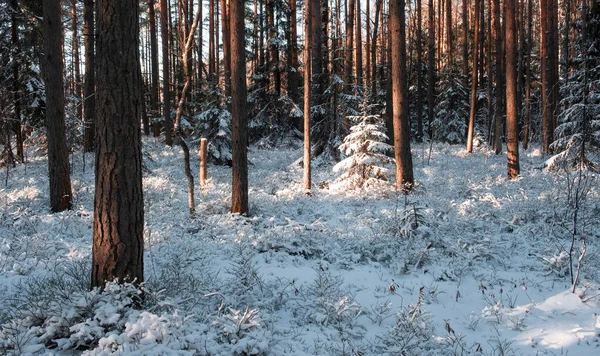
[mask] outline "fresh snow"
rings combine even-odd
[[[391,181],[362,190],[327,188],[338,177],[329,164],[314,167],[312,195],[304,194],[301,167],[292,163],[302,155],[301,149],[251,149],[249,156],[250,217],[229,214],[232,169],[226,166],[209,166],[209,182],[205,188],[196,187],[197,219],[189,220],[182,154],[178,147],[170,148],[150,138],[144,138],[145,250],[146,310],[133,310],[132,287],[108,284],[105,292],[87,291],[91,255],[94,183],[92,157],[78,152],[72,157],[73,211],[49,214],[47,158],[31,148],[29,163],[1,173],[0,205],[0,354],[248,355],[600,355],[600,286],[598,249],[600,205],[597,179],[579,211],[580,229],[586,237],[587,248],[576,293],[571,293],[568,253],[571,241],[572,220],[567,202],[567,175],[547,172],[543,168],[545,158],[536,151],[521,152],[521,177],[513,181],[506,180],[506,157],[481,149],[469,155],[462,146],[435,144],[430,154],[428,144],[413,146],[413,162],[417,185],[409,196],[395,191]],[[575,244],[575,263],[581,248],[579,237]],[[63,279],[71,282],[68,288],[57,282]]]

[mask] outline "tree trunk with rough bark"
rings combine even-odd
[[[59,0],[48,0],[43,2],[43,17],[42,32],[44,36],[44,49],[43,70],[46,89],[46,120],[48,151],[48,159],[50,194],[50,206],[52,212],[59,212],[72,208],[72,192],[70,178],[70,169],[66,136],[64,102],[63,61],[63,33],[61,17],[61,8]]]
[[[404,0],[392,0],[390,3],[390,17],[391,51],[391,67],[393,112],[394,140],[394,149],[396,164],[396,188],[400,190],[411,190],[414,183],[412,161],[412,157],[410,149],[410,133],[408,109],[409,105],[407,98],[408,91],[406,69],[405,26],[405,4]]]
[[[247,133],[248,127],[248,123],[246,115],[246,100],[247,96],[246,81],[245,40],[244,7],[244,0],[230,0],[230,24],[231,32],[229,41],[231,52],[231,95],[232,133],[231,137],[232,149],[232,213],[248,214],[248,167],[247,152],[248,138]]]
[[[99,0],[97,11],[98,26],[97,55],[97,111],[98,145],[96,152],[96,171],[94,211],[92,263],[92,287],[104,287],[105,283],[117,279],[121,281],[133,281],[137,284],[143,283],[143,235],[144,219],[142,177],[142,167],[140,115],[140,91],[141,73],[139,59],[139,2],[130,0]]]

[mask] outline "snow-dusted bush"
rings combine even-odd
[[[387,180],[388,169],[384,167],[387,164],[393,163],[393,159],[385,154],[394,148],[385,142],[389,137],[384,133],[385,129],[383,121],[378,115],[368,115],[360,117],[350,117],[350,120],[356,120],[359,122],[350,128],[351,132],[344,140],[344,144],[340,145],[339,150],[347,157],[333,167],[334,172],[345,172],[335,182],[340,183],[349,188],[358,188],[367,187],[378,180]]]
[[[402,355],[418,355],[427,354],[427,352],[438,347],[433,341],[433,327],[430,322],[431,315],[421,310],[421,304],[420,299],[416,304],[400,309],[396,316],[396,322],[388,331],[386,336],[381,338],[378,343],[374,345],[377,354]]]

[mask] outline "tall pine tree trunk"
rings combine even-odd
[[[172,133],[173,127],[171,118],[170,93],[170,70],[169,66],[170,60],[169,41],[169,17],[170,19],[169,11],[168,0],[160,0],[161,14],[161,26],[162,48],[163,83],[163,111],[164,121],[165,141],[168,146],[172,146]]]
[[[346,93],[348,94],[352,93],[352,86],[353,78],[352,80],[353,58],[353,43],[354,29],[355,7],[355,0],[347,0],[348,12],[346,20],[346,35],[345,58],[345,70],[344,81],[346,85]]]
[[[95,90],[95,37],[94,0],[84,0],[84,27],[85,61],[84,96],[84,100],[83,104],[84,110],[84,152],[92,152],[95,148],[95,134],[96,110],[95,105],[96,101]]]
[[[296,0],[290,0],[290,9],[289,22],[290,26],[289,33],[289,38],[290,42],[288,44],[289,49],[288,58],[288,67],[289,65],[288,74],[288,94],[292,101],[296,103],[298,102],[298,94],[299,78],[298,71],[299,69],[298,56],[297,39]]]
[[[408,90],[407,84],[405,34],[405,4],[404,0],[390,0],[390,7],[391,60],[392,96],[393,107],[394,149],[396,164],[396,188],[399,190],[411,190],[414,183],[412,161],[412,157],[410,149],[410,133],[408,109],[409,105],[407,98]]]
[[[435,103],[435,40],[435,12],[433,4],[434,4],[433,0],[429,0],[428,3],[428,71],[428,91],[427,95],[428,107],[428,128],[430,140],[433,140],[434,131],[433,130],[434,109]]]
[[[370,4],[370,0],[367,0],[366,5],[366,19],[365,24],[366,22],[365,46],[366,60],[365,67],[365,80],[367,88],[371,86],[371,58],[370,54],[371,42],[371,31]]]
[[[232,134],[231,138],[232,144],[232,213],[248,214],[248,168],[247,153],[248,137],[247,135],[248,123],[246,115],[246,102],[247,98],[246,81],[245,40],[244,7],[244,0],[230,0],[230,27],[231,31],[229,40],[231,52],[231,92]]]
[[[503,116],[504,102],[503,104],[504,89],[503,82],[504,74],[502,70],[503,48],[502,34],[500,20],[500,0],[493,0],[493,23],[495,39],[495,78],[496,84],[495,107],[495,113],[494,118],[495,122],[494,139],[494,150],[496,154],[500,154],[502,151],[502,136],[504,123]]]
[[[378,38],[379,20],[379,16],[381,9],[383,1],[381,0],[376,0],[375,7],[375,21],[373,29],[373,36],[371,44],[371,90],[373,98],[375,98],[377,94],[377,46]]]
[[[80,82],[81,82],[79,54],[79,42],[77,4],[77,0],[71,0],[72,33],[73,66],[74,78],[74,93],[76,100],[81,100],[81,87]],[[75,115],[78,120],[83,116],[81,115],[83,106],[78,104],[75,111]]]
[[[422,0],[417,0],[417,38],[416,40],[417,64],[416,68],[417,72],[417,97],[416,101],[417,115],[417,136],[416,138],[417,142],[422,142],[423,138],[423,93],[422,62]]]
[[[20,96],[21,94],[19,78],[20,68],[20,61],[17,57],[21,55],[20,50],[20,43],[18,34],[17,13],[19,12],[17,0],[11,0],[10,4],[11,6],[11,39],[14,53],[12,71],[12,86],[14,110],[14,118],[12,128],[15,134],[16,147],[17,151],[17,156],[20,162],[24,162],[24,153],[23,138],[21,124],[21,100]]]
[[[233,78],[231,78],[231,63],[230,46],[231,44],[229,40],[230,36],[229,5],[230,7],[229,0],[221,0],[221,20],[223,43],[223,51],[224,73],[223,71],[224,90],[228,109],[230,107],[229,103],[229,99],[227,99],[231,97],[231,82]]]
[[[357,79],[356,83],[359,88],[363,86],[363,67],[362,44],[362,30],[361,11],[360,0],[355,0],[356,2],[355,6],[356,22],[355,29],[356,27],[356,73]]]
[[[214,80],[215,75],[216,71],[216,57],[215,52],[216,54],[215,43],[215,0],[209,0],[209,62],[208,67],[209,80]]]
[[[114,279],[134,281],[139,284],[144,282],[143,267],[143,234],[144,220],[141,153],[140,102],[141,73],[139,59],[139,23],[138,2],[129,0],[99,0],[97,16],[98,21],[97,62],[98,77],[97,88],[97,111],[98,145],[96,152],[96,168],[92,262],[92,287],[104,287],[105,283]],[[123,73],[127,73],[127,81],[123,77]]]
[[[505,0],[505,11],[506,31],[505,35],[506,49],[506,108],[507,114],[506,118],[507,142],[507,172],[510,179],[516,178],[520,173],[518,143],[518,128],[517,85],[517,75],[516,60],[517,55],[516,16],[516,0]]]
[[[66,136],[64,101],[63,62],[63,33],[61,17],[61,8],[59,0],[48,0],[43,2],[43,17],[42,32],[44,36],[44,47],[43,70],[46,92],[46,119],[48,154],[49,181],[50,187],[50,206],[52,212],[59,212],[72,208],[72,194],[70,178],[70,170]]]
[[[480,0],[474,0],[475,4],[474,35],[475,33],[473,51],[473,67],[471,87],[471,99],[469,120],[468,124],[467,147],[467,151],[472,153],[475,121],[476,112],[478,77],[478,73],[479,39],[480,32],[479,29],[479,24]]]
[[[532,12],[533,8],[533,0],[527,0],[527,11],[528,15],[527,22],[527,39],[525,52],[526,60],[525,70],[526,72],[525,95],[525,115],[523,145],[523,149],[527,150],[528,148],[530,132],[531,112],[531,57],[533,38],[532,34],[533,24]]]
[[[151,90],[150,90],[152,117],[158,114],[159,88],[159,76],[158,51],[158,45],[156,23],[155,4],[155,0],[148,0],[149,12],[149,23],[151,54],[151,70],[152,74],[151,81]],[[144,133],[149,134],[149,131]]]

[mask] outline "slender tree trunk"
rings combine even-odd
[[[445,12],[446,18],[445,24],[446,28],[446,40],[447,60],[447,64],[450,69],[453,65],[453,58],[454,52],[453,39],[452,16],[452,0],[445,0],[446,10]]]
[[[355,8],[355,0],[347,0],[348,8],[348,12],[346,20],[346,35],[345,58],[345,70],[344,81],[346,85],[346,93],[348,94],[352,93],[352,84],[353,80],[352,76],[353,60],[353,44],[354,30]]]
[[[43,2],[43,17],[42,32],[44,36],[44,79],[46,87],[46,121],[48,148],[48,160],[50,191],[50,206],[52,212],[59,212],[72,208],[72,196],[68,150],[66,140],[65,115],[64,108],[63,57],[63,39],[60,0],[48,0]]]
[[[371,90],[373,98],[375,98],[377,94],[377,46],[378,38],[379,20],[379,16],[383,0],[375,0],[375,21],[373,29],[373,36],[371,46]]]
[[[406,62],[405,33],[405,4],[404,0],[391,0],[390,5],[391,51],[392,55],[391,64],[392,70],[391,74],[393,95],[394,148],[396,164],[396,188],[400,190],[411,190],[414,183],[412,161],[412,157],[410,149],[410,132],[408,112]]]
[[[468,20],[468,15],[469,7],[468,9],[469,1],[467,0],[462,0],[462,35],[463,49],[462,47],[463,53],[462,52],[463,60],[463,71],[464,87],[467,88],[468,86],[469,69],[468,60],[468,56],[469,52],[468,47],[469,43],[468,38],[469,27]]]
[[[204,31],[204,20],[202,11],[204,10],[204,4],[201,2],[204,0],[198,0],[198,5],[200,8],[200,23],[198,29],[198,44],[196,45],[198,50],[198,76],[197,74],[198,80],[198,88],[202,87],[202,70],[204,67],[204,63],[202,59],[202,54],[204,50],[204,37],[202,34]]]
[[[229,7],[230,6],[229,1],[231,0],[221,0],[221,23],[222,27],[223,47],[223,57],[224,69],[223,76],[226,101],[228,103],[227,107],[230,107],[229,103],[231,102],[227,99],[231,97],[231,82],[233,78],[231,76],[231,68],[230,41],[228,40],[230,37]]]
[[[517,86],[517,72],[516,63],[517,55],[516,14],[516,0],[506,0],[505,10],[506,32],[505,36],[506,42],[506,85],[507,115],[506,119],[507,133],[507,171],[509,179],[514,179],[520,175],[518,141]]]
[[[85,68],[84,91],[84,100],[83,104],[84,110],[84,152],[93,152],[95,148],[95,134],[96,110],[95,105],[96,101],[95,90],[95,41],[94,6],[94,0],[84,0],[84,26],[83,30],[84,34],[85,54]]]
[[[523,144],[523,149],[527,150],[528,146],[530,133],[531,97],[531,57],[533,38],[532,34],[533,24],[532,12],[533,8],[533,0],[527,0],[528,15],[527,24],[527,40],[525,52],[526,60],[526,72],[525,95],[525,116]]]
[[[540,55],[541,87],[542,101],[541,99],[542,111],[542,145],[541,149],[542,153],[550,153],[550,148],[549,147],[552,140],[552,131],[551,116],[549,104],[550,98],[549,92],[550,94],[548,75],[548,56],[549,42],[548,37],[549,33],[548,24],[548,3],[552,0],[539,0],[540,12]]]
[[[73,61],[74,83],[74,94],[78,101],[81,100],[81,84],[80,86],[81,78],[80,72],[79,49],[79,43],[78,18],[76,0],[71,0],[72,33],[72,45],[73,55],[74,63]],[[75,115],[78,120],[80,120],[82,116],[82,112],[83,106],[78,103],[75,110]]]
[[[289,60],[288,83],[288,94],[294,103],[298,102],[299,71],[297,37],[296,0],[290,0],[290,17],[289,21],[290,25],[290,43],[287,45],[290,47],[289,52],[290,59]]]
[[[314,49],[313,36],[313,21],[318,18],[318,13],[320,5],[318,0],[307,0],[306,4],[305,27],[304,75],[304,128],[303,171],[303,182],[305,191],[310,193],[311,187],[311,116],[312,93],[312,79],[313,75],[312,70],[313,69],[312,62]]]
[[[20,50],[20,43],[18,34],[17,13],[19,12],[17,0],[11,0],[10,4],[11,6],[11,39],[14,53],[12,71],[12,85],[14,109],[14,118],[12,128],[15,134],[16,147],[17,151],[17,156],[20,162],[24,162],[24,152],[23,139],[21,126],[21,100],[20,96],[21,94],[19,78],[20,68],[20,61],[17,57],[21,55]]]
[[[209,0],[209,65],[208,63],[209,70],[208,72],[209,76],[209,80],[213,80],[216,72],[216,66],[215,61],[216,63],[215,34],[215,0]]]
[[[230,42],[232,71],[231,84],[232,102],[231,106],[232,110],[232,196],[232,213],[248,214],[248,171],[247,150],[248,140],[247,133],[246,100],[246,77],[245,44],[244,0],[231,0],[231,15],[230,19],[231,33]]]
[[[416,139],[418,143],[423,141],[423,93],[422,62],[422,0],[417,0],[417,41],[416,39],[417,64],[416,68],[417,74],[417,97],[416,101],[417,115],[417,135]]]
[[[430,140],[433,140],[433,133],[434,135],[433,126],[435,99],[435,40],[436,42],[435,33],[435,10],[433,4],[434,4],[433,0],[428,0],[428,51],[428,91],[427,95],[428,105],[428,130]]]
[[[524,80],[523,67],[524,69],[524,49],[525,37],[523,20],[524,22],[524,0],[516,0],[515,10],[516,12],[516,40],[518,37],[517,54],[517,108],[518,136],[520,139],[520,134],[523,130],[522,115],[522,104]]]
[[[163,83],[163,111],[164,121],[165,141],[168,146],[172,146],[172,131],[173,127],[171,118],[170,95],[170,72],[169,65],[170,61],[169,42],[169,11],[168,0],[160,0],[161,14],[161,26],[162,48]]]
[[[492,0],[487,0],[487,12],[488,16],[487,25],[487,36],[488,41],[487,52],[487,99],[488,97],[487,106],[487,113],[488,117],[487,121],[488,125],[488,142],[490,146],[493,146],[494,130],[493,125],[494,121],[493,92],[492,77],[493,79],[493,54],[494,42],[492,34]]]
[[[149,14],[149,25],[150,35],[151,57],[151,70],[152,74],[151,81],[151,103],[152,117],[156,116],[158,112],[159,88],[159,75],[158,52],[158,45],[156,23],[155,4],[155,0],[148,0]],[[149,135],[149,131],[144,134]]]
[[[279,68],[279,52],[277,44],[277,28],[275,22],[275,0],[267,0],[267,22],[269,34],[269,74],[271,78],[270,82],[273,83],[275,93],[280,97],[281,91],[281,78]]]
[[[371,41],[371,24],[370,9],[371,3],[370,5],[370,0],[367,0],[366,5],[366,23],[365,46],[366,58],[365,71],[365,75],[366,87],[371,86],[371,57],[370,52],[372,39]]]
[[[471,87],[471,100],[467,140],[467,151],[472,153],[475,121],[477,101],[478,72],[478,64],[479,37],[480,33],[479,28],[479,24],[480,0],[474,0],[475,4],[474,33],[475,34],[473,50],[473,67]]]
[[[106,282],[117,279],[121,282],[127,280],[143,284],[143,237],[144,217],[141,162],[140,101],[141,73],[139,59],[139,18],[137,1],[111,0],[99,0],[97,16],[98,21],[97,62],[98,77],[97,88],[97,111],[98,145],[96,153],[96,177],[95,186],[92,264],[92,287],[104,287]],[[128,80],[123,80],[122,73],[128,73]]]
[[[357,86],[362,88],[363,82],[363,67],[362,44],[362,30],[361,11],[360,0],[355,0],[356,2],[355,6],[356,22],[356,66]]]
[[[469,33],[468,15],[469,7],[468,9],[469,0],[462,0],[462,52],[462,67],[463,85],[465,89],[468,88],[469,80],[469,65],[468,61],[469,53],[469,40],[468,31]],[[466,123],[465,127],[467,128],[465,134],[468,143],[469,118],[465,118]],[[475,73],[476,69],[475,67],[477,64],[475,63],[473,70]]]
[[[502,72],[503,44],[500,20],[500,0],[493,0],[493,22],[495,37],[495,51],[496,49],[495,57],[496,69],[495,73],[496,83],[496,91],[495,124],[494,149],[496,154],[500,154],[502,151],[502,136],[504,123],[503,116],[503,110],[504,106],[503,99],[503,88],[504,86],[503,81],[504,73]]]
[[[201,7],[198,7],[195,18],[190,26],[186,30],[182,39],[183,43],[181,62],[183,66],[184,75],[186,79],[180,98],[177,109],[175,119],[175,125],[176,129],[174,133],[175,138],[178,142],[182,149],[184,154],[184,168],[188,186],[188,207],[191,219],[195,217],[194,183],[194,179],[191,171],[189,146],[181,136],[181,120],[184,104],[186,100],[186,95],[191,86],[192,80],[192,69],[190,65],[190,59],[193,47],[194,35],[200,19]],[[187,11],[192,11],[188,7]]]

